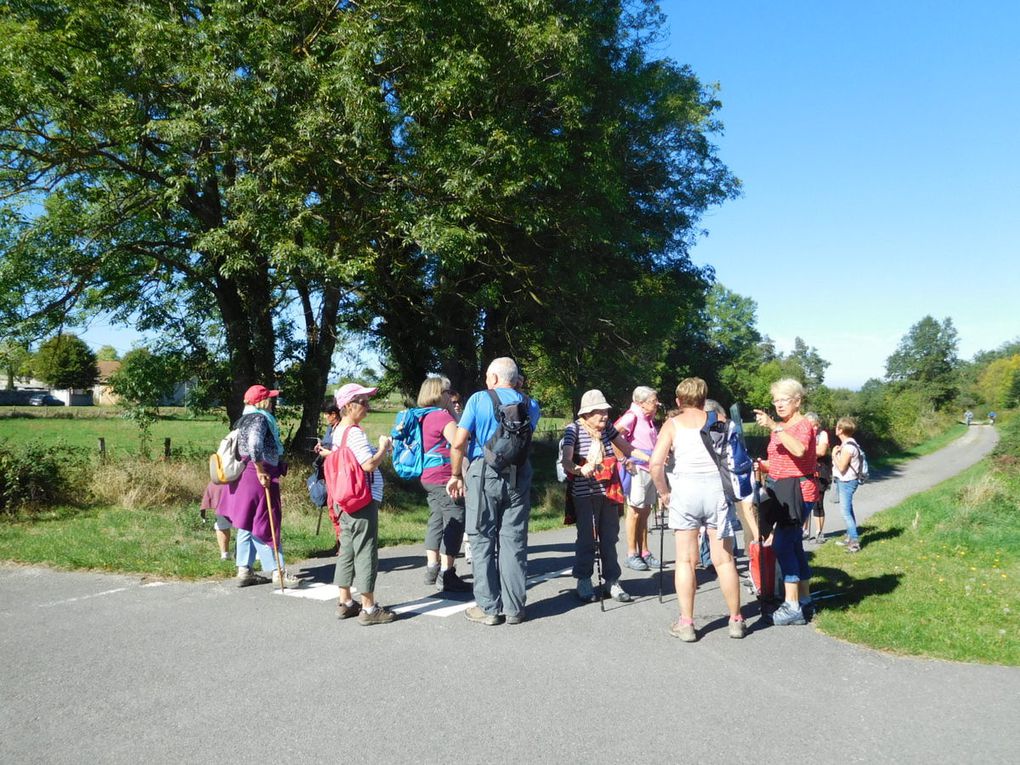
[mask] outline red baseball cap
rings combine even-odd
[[[279,397],[280,390],[271,390],[262,385],[253,385],[247,389],[243,398],[244,404],[254,405],[269,398]]]

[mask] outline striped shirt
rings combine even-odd
[[[563,441],[564,448],[573,446],[573,464],[580,464],[581,460],[586,458],[592,444],[592,439],[587,430],[576,421],[567,426]],[[571,483],[573,497],[584,497],[606,494],[606,484],[591,478],[579,476],[573,476]],[[614,456],[612,443],[620,434],[610,422],[600,434],[605,456]]]

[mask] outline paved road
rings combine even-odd
[[[404,618],[392,625],[369,629],[333,619],[332,590],[323,584],[286,598],[263,587],[237,589],[228,582],[183,583],[0,566],[0,689],[0,763],[329,762],[740,762],[1016,762],[1020,744],[1020,670],[894,657],[831,640],[810,628],[758,628],[741,642],[725,637],[725,611],[714,581],[705,580],[698,592],[700,642],[686,645],[666,635],[677,605],[671,594],[660,605],[654,578],[628,571],[627,585],[640,599],[631,605],[613,604],[606,611],[576,602],[569,577],[572,532],[564,530],[533,535],[529,572],[538,579],[529,592],[528,623],[489,628],[466,622],[461,613],[466,604],[424,599],[422,554],[416,546],[385,550],[377,593],[383,602],[405,608]],[[995,444],[992,430],[974,426],[962,440],[861,489],[858,503],[863,514],[885,507],[975,462]],[[332,560],[305,562],[302,575],[321,584],[332,580]]]

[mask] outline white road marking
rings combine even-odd
[[[167,582],[156,581],[158,582],[151,582],[140,585],[144,588],[164,586],[168,584]]]
[[[397,614],[414,613],[444,618],[464,611],[477,603],[473,600],[467,601],[436,597],[426,597],[419,599],[388,607]],[[272,590],[272,594],[321,601],[336,600],[340,592],[335,585],[315,582],[299,588],[288,588],[282,594],[278,586]],[[569,575],[572,569],[565,569],[531,577],[527,581],[528,588],[552,579]],[[352,593],[357,591],[352,588]]]
[[[81,596],[52,602],[39,604],[38,607],[45,608],[77,602],[122,592],[129,588],[122,587],[88,595]]]

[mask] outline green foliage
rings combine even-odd
[[[43,342],[35,355],[33,363],[35,374],[53,388],[70,389],[89,389],[95,384],[97,377],[96,356],[86,343],[72,334],[61,334]]]
[[[1010,408],[1020,405],[1020,353],[1008,357],[995,359],[988,363],[977,379],[976,387],[984,399],[991,407]]]
[[[111,376],[109,383],[112,391],[131,407],[148,409],[157,412],[161,401],[171,396],[184,371],[178,359],[170,356],[154,354],[146,348],[136,348],[125,354],[120,369]]]
[[[147,348],[136,348],[127,353],[119,370],[111,376],[109,383],[112,391],[121,398],[125,416],[138,426],[140,451],[145,457],[151,454],[151,427],[157,420],[159,403],[172,394],[183,373],[179,360],[173,357],[153,354]]]
[[[83,462],[68,453],[63,444],[45,445],[39,442],[16,444],[7,440],[0,440],[0,515],[12,516],[22,509],[35,510],[79,497],[69,490],[79,476]]]
[[[68,0],[55,4],[10,2],[0,24],[0,193],[13,202],[1,209],[0,320],[44,329],[102,309],[179,339],[188,352],[204,349],[203,329],[214,322],[222,328],[233,388],[224,401],[236,417],[241,390],[293,366],[306,430],[313,427],[342,316],[354,331],[376,333],[392,364],[390,377],[410,393],[428,371],[444,370],[465,391],[478,384],[480,367],[495,355],[513,354],[533,378],[565,399],[587,379],[621,389],[627,365],[649,378],[670,377],[693,362],[688,341],[710,277],[686,257],[703,210],[736,194],[739,184],[715,155],[718,100],[686,67],[652,56],[662,17],[653,1],[616,2],[370,0],[338,4],[221,0],[207,5],[114,3],[107,0]],[[617,314],[622,304],[635,311],[626,321]]]
[[[121,359],[116,348],[110,345],[102,345],[96,352],[97,361],[116,361]]]
[[[897,349],[886,361],[886,375],[888,380],[911,386],[931,401],[934,407],[939,408],[952,401],[958,390],[957,367],[958,336],[951,319],[947,317],[940,323],[930,316],[926,316],[910,328],[901,340]]]
[[[15,377],[24,377],[31,376],[32,372],[31,366],[32,356],[27,345],[13,340],[0,340],[0,370],[4,370],[5,386],[9,390],[14,388]]]

